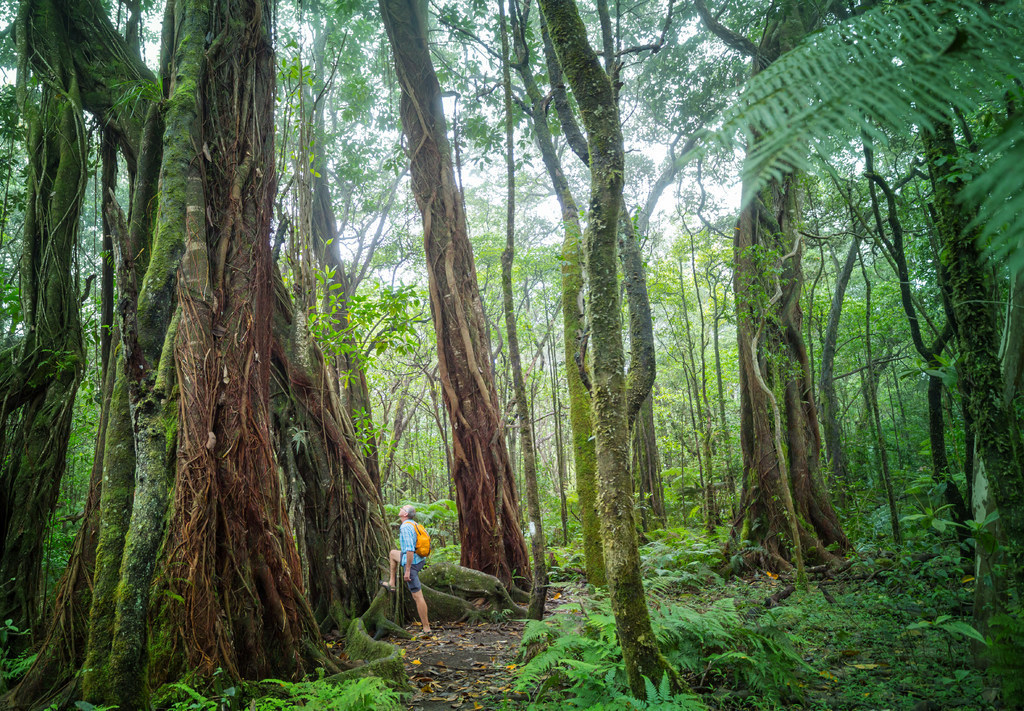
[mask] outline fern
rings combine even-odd
[[[910,134],[915,126],[929,127],[952,118],[954,110],[968,115],[989,104],[1004,105],[1007,96],[1018,96],[1024,76],[1024,20],[1019,3],[992,3],[985,6],[961,0],[912,0],[894,4],[883,4],[811,36],[750,79],[733,108],[726,113],[720,135],[731,148],[739,137],[749,148],[744,176],[748,199],[769,180],[794,170],[811,169],[813,155],[830,156],[841,152],[861,136],[885,143],[884,128]],[[1024,172],[1017,169],[1024,154],[1024,119],[1009,121],[983,148],[989,159],[967,195],[979,208],[982,237],[990,241],[993,254],[1012,255],[1015,269],[1024,268],[1024,246],[1020,234],[1024,213]]]
[[[652,612],[652,621],[661,649],[671,664],[704,686],[723,684],[750,689],[766,700],[781,700],[799,697],[798,672],[808,668],[793,646],[800,640],[783,630],[779,614],[793,615],[791,608],[783,613],[767,612],[755,626],[745,623],[732,600],[724,599],[701,612],[682,605],[664,605]],[[528,622],[523,637],[523,648],[546,647],[520,669],[519,691],[536,688],[538,698],[554,689],[562,694],[559,708],[620,709],[703,709],[700,699],[691,695],[672,695],[666,679],[657,684],[646,682],[647,702],[639,701],[630,695],[608,601],[599,599],[587,615],[559,613],[544,622]]]

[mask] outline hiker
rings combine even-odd
[[[389,591],[394,591],[396,583],[396,576],[399,566],[403,568],[403,577],[415,603],[424,635],[431,632],[427,607],[419,578],[419,574],[427,558],[417,552],[417,527],[414,521],[416,511],[412,505],[405,505],[398,511],[401,523],[399,531],[399,550],[392,549],[389,554],[390,574],[389,580],[381,584]],[[429,546],[429,537],[427,537],[427,546]],[[425,532],[420,535],[427,536]]]

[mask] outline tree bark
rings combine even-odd
[[[560,65],[565,71],[581,111],[590,149],[591,189],[586,238],[586,268],[591,289],[588,310],[592,330],[593,408],[595,426],[600,515],[612,608],[630,686],[636,697],[645,698],[644,678],[660,679],[667,673],[677,689],[685,685],[661,653],[651,627],[641,578],[629,471],[624,368],[616,253],[616,235],[622,198],[624,149],[619,116],[612,85],[587,39],[586,31],[573,0],[540,0]]]
[[[507,182],[506,245],[501,258],[502,270],[502,288],[509,356],[523,457],[523,475],[525,483],[529,519],[528,524],[533,562],[533,581],[528,616],[538,621],[543,618],[547,591],[547,574],[545,556],[545,541],[542,523],[537,478],[536,450],[532,419],[524,381],[513,296],[512,275],[515,247],[515,172],[511,77],[507,19],[505,9],[505,0],[499,0],[504,94]]]
[[[865,346],[866,368],[863,372],[864,384],[864,396],[876,445],[883,485],[889,508],[891,528],[895,545],[902,546],[902,539],[899,521],[899,514],[892,483],[887,450],[882,429],[877,399],[877,381],[872,359],[871,334],[871,301],[872,285],[861,257],[860,262],[862,275],[865,283]]]
[[[820,481],[819,465],[821,441],[807,351],[803,337],[800,299],[802,272],[798,233],[799,213],[798,179],[792,175],[782,179],[772,179],[754,196],[748,186],[749,204],[743,209],[734,241],[734,289],[736,297],[741,389],[741,442],[744,474],[739,516],[733,524],[734,539],[757,542],[766,553],[755,555],[757,565],[775,570],[788,566],[792,551],[801,548],[815,552],[822,558],[831,557],[825,546],[835,544],[844,551],[849,544]],[[727,44],[751,58],[752,74],[761,71],[819,25],[826,8],[791,2],[784,3],[767,26],[758,46],[722,25],[712,16],[703,0],[697,0],[696,8],[706,26]],[[779,504],[792,495],[796,514],[808,525],[795,528],[802,541],[785,542],[788,517]],[[777,263],[780,298],[766,305],[766,295],[776,291],[767,276]],[[783,429],[779,433],[773,417],[775,390],[779,393],[784,416],[776,419]],[[752,348],[762,327],[764,352]],[[761,361],[774,363],[775,367],[765,368]],[[772,381],[761,384],[765,374]],[[788,472],[791,488],[784,483]]]
[[[453,431],[453,472],[460,523],[461,565],[492,574],[506,583],[529,579],[529,564],[524,537],[520,528],[518,497],[508,454],[490,357],[490,338],[480,297],[471,245],[468,240],[462,197],[456,185],[439,86],[428,49],[425,8],[421,0],[380,0],[380,7],[394,55],[396,74],[402,89],[401,110],[402,124],[411,156],[412,189],[423,218],[427,273],[444,398]],[[498,531],[497,545],[492,545],[494,531]]]
[[[822,405],[821,418],[824,431],[824,442],[827,459],[829,479],[834,491],[838,489],[840,502],[845,501],[845,488],[849,482],[848,467],[842,443],[842,430],[838,420],[840,411],[840,407],[835,388],[834,367],[842,307],[846,289],[859,253],[860,241],[859,235],[855,235],[852,240],[844,262],[837,276],[823,340],[821,354],[821,369],[819,379],[819,391]]]
[[[19,55],[17,102],[27,124],[28,181],[19,275],[24,339],[0,355],[0,537],[3,541],[0,566],[0,620],[12,619],[22,629],[32,628],[37,639],[41,638],[42,613],[36,596],[41,578],[46,526],[55,507],[64,471],[75,398],[86,362],[79,311],[79,282],[73,260],[85,183],[86,152],[81,90],[67,46],[67,29],[52,3],[26,0],[20,4],[16,26]],[[38,106],[29,96],[30,71],[44,82]],[[14,652],[28,637],[15,637],[9,642]]]
[[[587,579],[592,585],[605,586],[606,577],[597,507],[596,462],[590,395],[580,372],[586,368],[583,356],[586,340],[584,310],[584,288],[582,258],[582,230],[579,219],[579,208],[570,190],[548,126],[545,103],[532,72],[524,28],[513,13],[513,28],[517,70],[523,82],[531,106],[530,117],[536,142],[559,203],[564,234],[561,255],[563,337],[573,456]],[[561,68],[550,44],[545,21],[541,14],[542,32],[544,36],[547,64],[559,114],[572,115],[561,80]],[[577,145],[587,143],[573,123]]]
[[[959,380],[974,427],[976,451],[992,489],[1000,516],[1000,524],[1006,536],[1009,568],[1019,588],[1024,582],[1024,454],[1019,425],[1013,409],[1003,398],[1004,384],[999,352],[1000,336],[990,298],[991,291],[976,240],[977,230],[971,222],[973,218],[957,200],[965,183],[954,172],[958,152],[952,128],[948,123],[939,123],[923,135],[925,152],[934,190],[934,204],[961,351],[958,367]],[[1010,348],[1020,348],[1022,344],[1011,344]]]

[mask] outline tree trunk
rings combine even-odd
[[[991,291],[976,240],[977,230],[971,223],[972,217],[957,200],[964,181],[954,173],[958,151],[951,126],[941,122],[924,135],[925,156],[932,178],[937,226],[942,246],[961,351],[958,372],[968,411],[974,424],[975,446],[998,506],[1001,526],[1006,536],[1009,567],[1019,588],[1024,582],[1024,454],[1019,425],[1012,407],[1003,400],[1004,384],[999,352],[1000,336],[990,298]],[[1020,348],[1022,344],[1010,344],[1010,348]]]
[[[16,32],[19,54],[17,101],[27,125],[28,180],[19,274],[24,339],[0,355],[0,538],[3,542],[0,574],[0,620],[12,619],[20,629],[33,628],[35,638],[40,640],[43,621],[36,594],[40,585],[46,526],[55,507],[64,471],[75,397],[86,364],[79,310],[79,281],[73,258],[77,244],[79,218],[85,186],[86,141],[79,84],[66,48],[67,30],[51,3],[23,1],[19,9]],[[29,69],[44,82],[38,106],[29,97]],[[13,652],[30,639],[16,636],[9,641]]]
[[[645,498],[643,505],[650,511],[650,515],[657,527],[662,528],[666,525],[666,514],[663,489],[660,475],[661,465],[654,427],[653,396],[649,394],[642,405],[634,424],[631,435],[632,441],[633,470],[641,491]]]
[[[888,454],[883,435],[877,399],[877,379],[874,370],[871,342],[871,298],[872,286],[861,257],[860,264],[866,290],[865,305],[865,349],[866,367],[862,372],[864,397],[871,430],[875,439],[875,443],[883,486],[889,508],[891,529],[894,537],[894,543],[898,546],[902,545],[902,538],[899,523],[899,513],[892,485]]]
[[[499,0],[501,33],[506,141],[507,189],[506,246],[501,258],[502,270],[502,287],[508,347],[523,457],[523,469],[529,518],[528,524],[533,562],[533,583],[528,616],[538,621],[543,618],[547,591],[547,574],[545,556],[545,541],[540,510],[535,443],[532,420],[523,376],[513,296],[512,274],[515,246],[515,179],[514,138],[508,31],[504,0]]]
[[[423,217],[426,263],[443,393],[453,432],[453,477],[455,482],[462,544],[461,564],[494,575],[507,584],[516,579],[528,580],[529,562],[524,538],[519,525],[519,505],[492,373],[490,338],[478,289],[472,249],[468,239],[462,199],[455,180],[438,82],[428,50],[425,6],[418,0],[380,0],[380,6],[394,56],[396,73],[402,88],[401,111],[403,128],[411,155],[412,189]],[[492,545],[493,531],[499,531],[498,545]]]
[[[591,289],[588,311],[592,330],[593,411],[595,426],[600,515],[612,607],[631,691],[640,699],[646,696],[644,678],[660,679],[667,673],[678,689],[685,684],[662,655],[652,631],[641,578],[629,472],[625,381],[616,254],[616,234],[622,193],[624,152],[619,115],[612,85],[589,44],[584,26],[573,0],[541,0],[541,7],[551,32],[552,41],[581,110],[590,148],[591,194],[586,237],[586,267]]]
[[[949,304],[949,289],[945,266],[937,259],[937,279],[947,314],[946,324],[929,347],[924,342],[917,310],[914,304],[904,242],[902,223],[899,218],[895,193],[881,176],[874,172],[874,156],[871,144],[865,140],[864,153],[873,215],[877,234],[893,261],[899,279],[901,303],[909,325],[913,344],[921,357],[933,371],[942,367],[939,358],[953,334],[955,317]],[[928,408],[933,480],[943,487],[946,500],[950,506],[954,521],[962,525],[967,522],[969,515],[968,508],[958,486],[950,475],[946,456],[941,398],[942,380],[930,373]],[[882,191],[886,199],[890,240],[886,235],[876,187]],[[965,526],[958,529],[958,535],[962,544],[966,544],[969,531]],[[967,478],[968,490],[972,489],[971,479]]]
[[[842,443],[842,431],[839,419],[840,407],[835,388],[834,367],[841,313],[846,289],[859,253],[860,236],[855,234],[842,266],[837,276],[821,350],[821,368],[819,380],[819,391],[822,405],[821,418],[824,431],[824,442],[828,465],[828,475],[833,491],[838,490],[840,503],[845,502],[845,490],[849,483],[848,467]]]
[[[549,342],[549,348],[551,367],[551,383],[552,409],[554,421],[554,431],[556,454],[557,476],[560,504],[560,513],[562,533],[562,546],[568,546],[568,511],[565,488],[566,472],[562,419],[562,407],[558,391],[559,382],[554,339]]]
[[[772,180],[755,195],[748,188],[749,203],[741,214],[734,242],[734,289],[736,297],[741,395],[741,441],[744,475],[740,506],[742,516],[733,522],[734,538],[758,543],[765,554],[756,554],[758,566],[774,569],[789,566],[790,551],[802,548],[816,552],[821,559],[832,557],[825,547],[833,543],[845,550],[849,544],[820,480],[819,464],[821,443],[807,351],[803,337],[800,301],[802,273],[798,227],[799,221],[799,180],[793,176]],[[752,72],[756,74],[792,47],[805,35],[820,26],[822,7],[786,1],[767,24],[759,46],[720,24],[702,0],[697,0],[696,8],[704,24],[727,44],[751,57]],[[793,541],[783,524],[790,518],[779,505],[791,495],[797,516],[807,525],[797,527],[789,521],[804,541]],[[764,352],[752,348],[762,328]],[[780,417],[773,417],[774,399],[781,399]],[[776,285],[767,273],[779,267]],[[791,491],[784,491],[787,474],[791,481]],[[780,381],[771,380],[772,374],[780,374]],[[774,364],[766,369],[761,361]],[[779,298],[768,299],[775,292]]]
[[[563,335],[573,456],[587,579],[594,586],[603,586],[607,583],[601,540],[601,529],[597,513],[596,462],[590,396],[583,379],[585,352],[584,287],[582,265],[582,230],[579,219],[579,208],[570,190],[548,126],[544,99],[538,87],[528,59],[525,28],[517,22],[514,12],[513,21],[516,65],[530,101],[530,116],[536,142],[560,206],[562,224],[565,231],[561,254]],[[542,14],[540,21],[545,44],[547,62],[553,88],[560,83],[561,69],[550,45],[546,23]],[[562,85],[560,91],[555,91],[555,102],[560,107],[565,93]],[[578,141],[586,143],[581,134]]]

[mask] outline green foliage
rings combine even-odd
[[[386,681],[378,677],[365,677],[337,683],[325,678],[294,683],[273,679],[263,680],[243,694],[243,689],[233,684],[223,689],[217,689],[217,683],[205,694],[183,682],[173,683],[159,689],[155,697],[160,699],[159,706],[170,711],[225,711],[244,708],[250,711],[274,711],[284,709],[302,708],[312,711],[396,711],[401,708],[401,695],[387,685]]]
[[[280,681],[272,682],[280,685],[283,693],[287,694],[286,698],[265,697],[254,699],[248,708],[254,711],[272,711],[299,707],[313,711],[397,711],[402,708],[401,695],[389,687],[383,679],[370,676],[338,683],[325,680],[291,683]]]
[[[992,642],[988,650],[991,671],[994,677],[1002,680],[1004,697],[1010,699],[1024,697],[1024,644],[1024,607],[1018,602],[1014,609],[994,616],[990,621],[990,629],[992,636]]]
[[[334,280],[333,269],[316,271],[317,288],[326,295],[324,311],[312,314],[311,329],[321,346],[337,357],[343,355],[357,357],[364,365],[391,349],[401,356],[416,350],[419,340],[415,325],[421,314],[423,303],[414,285],[392,288],[373,281],[367,291],[354,294],[346,299],[343,293],[342,284]]]
[[[28,669],[35,659],[36,655],[31,653],[27,650],[16,656],[11,656],[8,646],[11,637],[25,635],[29,631],[20,629],[14,624],[12,619],[7,619],[0,626],[0,693],[7,691]]]
[[[739,134],[750,146],[746,168],[750,199],[766,181],[796,169],[811,169],[813,155],[833,156],[863,136],[883,145],[888,142],[882,127],[907,135],[917,127],[929,128],[939,122],[954,120],[954,111],[969,116],[990,104],[1004,106],[1007,98],[1018,96],[1024,75],[1019,49],[1024,41],[1024,30],[1019,3],[977,3],[958,0],[914,0],[901,3],[884,3],[811,36],[751,79],[732,109],[726,112],[722,134],[729,143]],[[958,179],[977,181],[965,194],[980,206],[984,237],[993,240],[993,251],[998,254],[1015,253],[1015,269],[1024,268],[1024,252],[1019,249],[1019,229],[1024,211],[1024,173],[1016,169],[1024,155],[1024,121],[1018,117],[1001,125],[989,112],[992,137],[982,147],[982,154],[991,160],[979,162],[976,177],[969,171],[956,171]]]
[[[712,570],[724,562],[721,548],[709,544],[706,539],[684,528],[667,531],[650,531],[647,536],[656,539],[641,547],[641,568],[646,592],[656,596],[663,596],[689,588],[704,588],[721,583],[721,578]]]
[[[793,647],[800,640],[781,628],[777,618],[782,614],[793,614],[791,609],[781,613],[769,613],[753,625],[743,622],[732,599],[723,599],[701,612],[679,604],[665,605],[652,611],[652,622],[662,650],[669,662],[706,688],[721,686],[749,689],[768,702],[779,703],[799,696],[798,673],[807,667]],[[629,703],[634,708],[703,708],[699,698],[692,695],[670,696],[663,680],[657,689],[649,681],[647,707],[627,695],[628,687],[609,603],[603,600],[581,618],[570,613],[557,614],[545,622],[528,621],[522,640],[523,650],[542,649],[520,669],[519,690],[538,688],[537,695],[559,692],[562,703],[575,708],[626,708]]]

